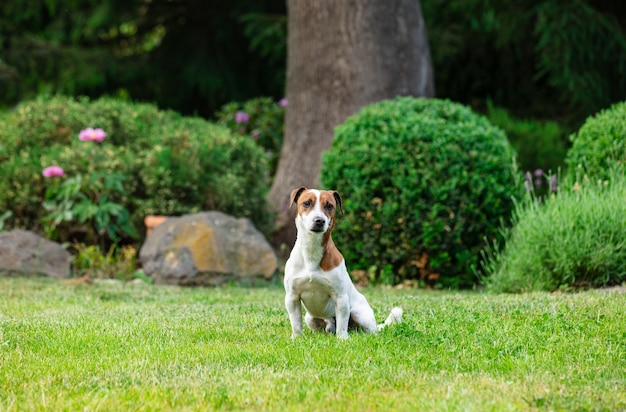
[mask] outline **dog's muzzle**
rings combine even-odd
[[[324,232],[325,228],[326,220],[322,218],[315,218],[312,222],[312,226],[310,230],[314,232]]]

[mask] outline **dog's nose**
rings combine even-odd
[[[317,217],[313,219],[313,230],[317,231],[319,230],[323,230],[325,224],[325,220],[324,219],[320,217]]]

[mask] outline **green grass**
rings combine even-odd
[[[324,334],[307,333],[300,339],[291,342],[289,322],[283,306],[283,292],[279,287],[199,289],[127,284],[63,285],[56,280],[0,278],[0,410],[104,410],[179,411],[223,409],[310,410],[626,410],[626,293],[594,291],[577,294],[488,295],[476,293],[425,292],[416,290],[365,289],[380,321],[395,304],[405,308],[405,322],[373,336],[354,334],[345,342]]]

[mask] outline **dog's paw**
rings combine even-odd
[[[326,320],[326,324],[325,331],[330,334],[334,334],[336,331],[336,323],[334,318],[330,320]]]

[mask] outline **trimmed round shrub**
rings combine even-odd
[[[249,138],[233,135],[225,128],[200,119],[183,117],[173,112],[158,110],[155,105],[124,102],[109,98],[94,100],[59,97],[40,99],[22,104],[14,111],[0,120],[0,197],[0,210],[10,210],[14,215],[5,223],[7,227],[19,227],[37,230],[46,211],[41,207],[50,180],[42,177],[42,168],[52,165],[60,165],[65,171],[66,176],[96,172],[119,173],[124,174],[123,192],[114,200],[129,209],[132,223],[138,233],[144,233],[143,218],[150,214],[176,215],[205,210],[218,210],[239,217],[249,217],[260,230],[268,231],[272,224],[265,198],[269,182],[267,160],[262,150]],[[79,141],[79,132],[88,127],[102,128],[108,135],[102,143]]]
[[[531,199],[519,204],[514,214],[514,227],[510,230],[504,250],[488,253],[485,266],[485,285],[489,291],[515,293],[537,291],[552,291],[562,288],[573,289],[622,284],[626,279],[626,201],[626,180],[621,173],[615,173],[608,181],[595,182],[587,181],[560,189],[559,193],[546,198],[540,203]]]
[[[446,100],[402,97],[369,105],[336,128],[336,137],[330,150],[324,155],[321,179],[325,186],[337,190],[343,197],[346,215],[338,219],[338,226],[334,233],[351,269],[366,270],[374,281],[390,283],[414,278],[439,287],[470,287],[478,281],[474,269],[485,241],[498,237],[502,219],[508,217],[513,207],[513,196],[521,192],[515,181],[514,152],[502,131],[466,107]]]
[[[566,160],[568,167],[568,177],[572,180],[587,175],[592,181],[608,179],[611,169],[619,168],[623,171],[626,164],[626,102],[621,102],[587,119],[578,132],[570,136],[573,144],[567,155]]]

